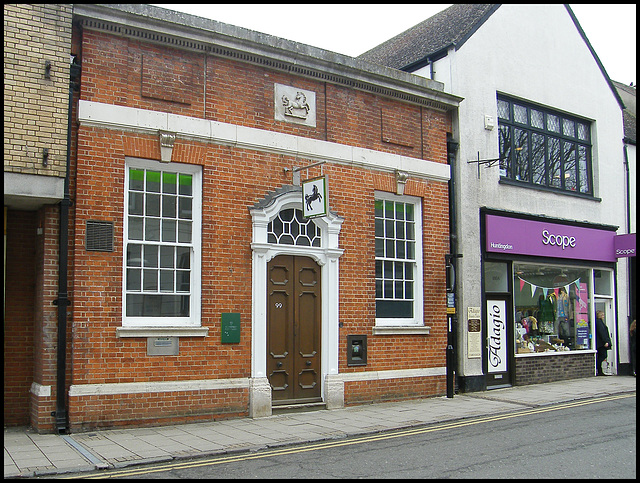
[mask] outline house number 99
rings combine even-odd
[[[275,303],[275,308],[282,308],[283,304],[281,303]]]

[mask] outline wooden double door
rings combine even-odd
[[[321,334],[321,297],[320,268],[316,262],[310,258],[288,255],[275,256],[267,265],[267,371],[272,391],[273,405],[310,402],[321,401],[321,378],[320,356]]]

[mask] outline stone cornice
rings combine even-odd
[[[445,111],[456,109],[463,98],[444,92],[442,83],[340,54],[258,32],[203,18],[152,6],[135,4],[118,5],[74,4],[74,19],[81,21],[84,29],[104,31],[110,34],[145,40],[151,42],[263,66],[268,68],[360,90],[429,108]]]

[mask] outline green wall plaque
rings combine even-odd
[[[221,313],[221,343],[240,343],[240,313]]]

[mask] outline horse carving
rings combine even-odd
[[[294,101],[290,101],[288,97],[285,95],[282,96],[282,100],[284,107],[285,115],[289,115],[295,117],[305,119],[309,112],[310,107],[307,103],[306,97],[303,93],[298,91]],[[293,109],[306,111],[303,115],[296,113],[294,115]]]

